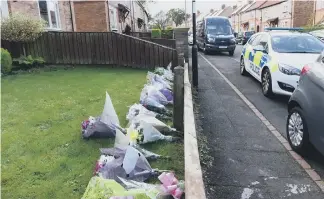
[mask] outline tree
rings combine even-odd
[[[191,18],[191,15],[187,13],[185,16],[186,21],[187,20]]]
[[[30,16],[26,17],[25,15],[17,14],[13,14],[8,17],[9,18],[4,18],[1,22],[1,39],[10,41],[19,42],[26,42],[33,41],[42,35],[42,34],[45,30],[45,29],[47,23],[45,20],[37,18],[30,17]]]
[[[177,26],[182,24],[185,20],[186,14],[184,10],[182,9],[176,8],[178,9],[170,9],[167,14],[169,19],[171,19],[176,25]]]
[[[160,29],[160,30],[165,29],[166,26],[168,22],[169,18],[168,19],[167,14],[162,11],[158,12],[154,17],[154,22],[153,27]]]
[[[226,7],[225,3],[224,5],[223,3],[221,8],[224,9]]]
[[[45,31],[45,26],[46,28],[47,23],[46,21],[42,19],[36,18],[30,16],[26,16],[21,14],[12,14],[7,18],[5,18],[1,20],[1,39],[9,41],[18,42],[23,42],[23,54],[26,55],[24,42],[28,42],[33,41],[40,37]]]

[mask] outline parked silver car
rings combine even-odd
[[[315,63],[311,63],[307,65],[302,69],[298,86],[293,93],[288,104],[288,110],[289,114],[287,120],[286,128],[288,141],[293,149],[299,153],[303,153],[307,152],[307,148],[310,143],[321,153],[324,154],[324,52],[321,54]]]

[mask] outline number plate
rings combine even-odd
[[[219,46],[219,48],[227,48],[227,46]]]

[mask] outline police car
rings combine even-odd
[[[307,63],[311,63],[315,61],[324,48],[324,43],[317,38],[310,34],[300,32],[301,29],[297,28],[292,28],[288,29],[284,28],[269,28],[264,32],[258,33],[252,36],[243,48],[240,60],[240,73],[243,75],[249,73],[259,81],[261,82],[263,94],[268,97],[274,94],[286,95],[290,96],[297,86],[300,74],[302,69]]]

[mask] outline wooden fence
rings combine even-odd
[[[171,61],[173,66],[177,66],[177,51],[172,48],[164,46],[138,38],[113,32],[47,32],[35,41],[23,44],[2,41],[2,46],[10,51],[13,57],[17,57],[23,54],[23,45],[27,56],[28,55],[43,57],[48,64],[102,64],[143,68],[166,67]]]
[[[141,39],[153,42],[154,43],[155,43],[175,49],[176,47],[176,41],[175,39],[171,39],[155,38],[148,38],[145,37],[141,38]]]
[[[141,38],[145,37],[146,38],[150,38],[151,36],[151,32],[131,32],[130,35],[136,37]]]

